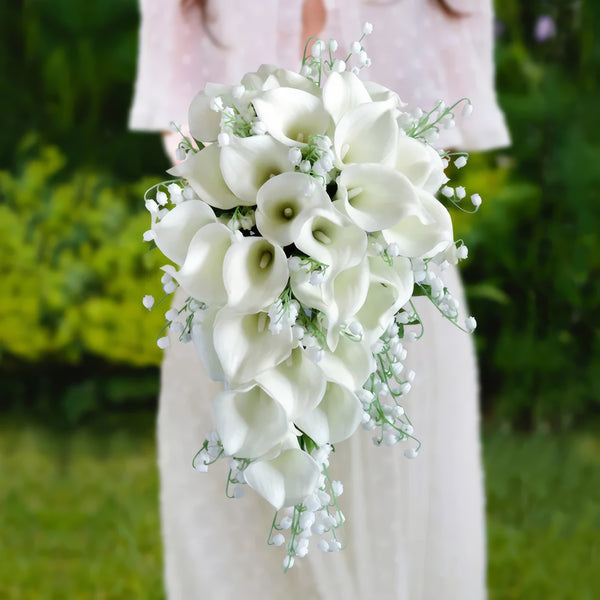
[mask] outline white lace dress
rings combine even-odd
[[[375,449],[369,432],[359,431],[349,440],[340,444],[331,459],[331,475],[346,484],[340,503],[347,520],[347,548],[341,553],[325,554],[316,548],[284,575],[282,550],[265,545],[273,514],[270,506],[249,489],[240,501],[224,498],[225,464],[203,475],[191,470],[191,460],[212,424],[212,399],[220,387],[208,379],[193,347],[173,342],[164,357],[158,421],[159,460],[166,585],[169,600],[289,599],[350,600],[480,600],[485,598],[485,542],[483,477],[480,458],[477,374],[472,339],[442,319],[438,312],[425,301],[417,303],[426,326],[424,339],[408,346],[407,367],[416,370],[416,381],[404,405],[424,446],[416,460],[404,459],[401,446]],[[374,32],[365,45],[374,63],[367,76],[394,89],[410,104],[430,107],[439,97],[451,101],[468,95],[476,108],[470,120],[458,119],[457,128],[448,132],[440,143],[460,149],[485,149],[508,144],[508,135],[494,96],[492,52],[492,16],[490,0],[453,0],[452,6],[469,14],[461,19],[449,20],[432,1],[363,2],[358,0],[324,0],[329,15],[323,37],[333,37],[346,46],[360,35],[363,20],[374,24]],[[138,77],[130,124],[133,129],[166,130],[171,119],[185,122],[188,102],[206,81],[234,83],[245,73],[266,62],[297,69],[302,0],[214,1],[211,30],[224,48],[216,48],[203,32],[197,13],[182,11],[179,0],[143,0]],[[444,272],[444,281],[464,307],[464,298],[457,273],[453,270]]]

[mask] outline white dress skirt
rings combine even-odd
[[[416,379],[404,406],[423,445],[417,460],[405,459],[402,446],[375,448],[370,432],[359,430],[351,439],[337,445],[330,459],[332,477],[345,483],[339,505],[346,518],[347,546],[342,552],[326,554],[315,548],[283,575],[283,550],[266,544],[274,512],[269,504],[247,487],[244,498],[229,501],[225,496],[226,460],[202,474],[193,471],[191,461],[213,423],[212,399],[221,388],[209,379],[193,347],[173,340],[164,357],[158,423],[161,516],[164,542],[165,583],[169,600],[296,600],[481,600],[485,598],[485,542],[483,477],[479,439],[477,374],[472,338],[448,323],[428,301],[420,298],[417,305],[426,327],[422,340],[407,344],[407,367],[415,370]],[[328,18],[323,38],[334,37],[345,47],[360,35],[363,20],[373,22],[375,32],[365,43],[373,62],[368,77],[399,92],[402,98],[414,106],[431,107],[439,97],[451,101],[468,95],[476,108],[470,120],[457,118],[457,127],[445,133],[439,145],[476,151],[508,144],[508,134],[494,94],[492,52],[492,12],[490,0],[451,0],[452,7],[469,14],[461,19],[448,19],[432,0],[375,1],[325,0]],[[196,12],[184,13],[179,0],[141,0],[142,16],[137,83],[129,126],[143,130],[167,130],[171,119],[185,123],[188,103],[207,81],[234,83],[264,62],[298,69],[302,0],[209,1],[212,32],[223,44],[217,49],[204,33]],[[455,268],[442,273],[442,279],[465,309],[462,287]],[[175,304],[184,300],[176,294]]]

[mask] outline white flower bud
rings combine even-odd
[[[363,27],[362,31],[364,35],[370,35],[373,31],[373,26],[370,22],[365,22],[363,25]]]
[[[350,52],[356,54],[357,54],[362,51],[362,46],[359,41],[354,41],[350,46]]]
[[[479,194],[473,194],[471,197],[471,201],[474,207],[478,208],[481,204],[482,202],[481,198]]]
[[[169,347],[170,343],[169,338],[166,336],[159,338],[157,341],[157,346],[161,349],[165,349]]]
[[[471,316],[469,316],[465,321],[465,327],[468,332],[471,333],[476,329],[477,323],[475,318]]]
[[[273,544],[274,545],[279,547],[280,546],[285,542],[285,538],[281,533],[277,533],[271,540]]]
[[[459,169],[463,167],[467,164],[467,157],[465,156],[461,156],[456,159],[455,159],[454,163],[455,167]]]
[[[154,297],[151,295],[145,295],[142,300],[143,306],[149,310],[151,310],[151,309],[154,304]]]

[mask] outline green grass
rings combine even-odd
[[[163,599],[153,420],[152,414],[118,421],[113,427],[79,429],[66,436],[31,423],[6,419],[0,423],[0,594],[1,600],[142,599]],[[484,448],[487,471],[490,600],[584,600],[598,597],[600,577],[594,566],[600,564],[600,443],[591,433],[581,432],[558,436],[537,434],[529,436],[486,431]]]

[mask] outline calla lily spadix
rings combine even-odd
[[[332,117],[336,125],[343,115],[361,104],[371,102],[369,94],[362,81],[354,74],[348,71],[345,71],[341,73],[331,72],[323,89],[323,103],[326,109]]]
[[[394,117],[394,104],[392,100],[388,101],[362,104],[344,114],[337,125],[333,139],[337,167],[342,169],[347,165],[355,163],[378,163],[385,166],[393,167],[395,163],[397,140],[399,132],[398,125]]]
[[[451,217],[447,210],[437,199],[427,192],[418,190],[419,199],[427,217],[425,222],[418,217],[411,215],[401,220],[392,227],[381,231],[388,244],[396,243],[402,256],[413,258],[425,258],[433,256],[447,248],[453,242],[453,233]]]
[[[319,262],[328,265],[332,271],[337,272],[357,264],[361,261],[365,254],[367,239],[365,231],[352,223],[349,218],[342,214],[333,207],[326,210],[316,208],[312,215],[303,226],[296,241],[297,248]]]
[[[286,412],[280,404],[259,387],[254,387],[245,391],[225,391],[216,396],[214,401],[216,425],[225,453],[230,456],[242,456],[246,458],[255,458],[261,456],[283,439],[288,430],[288,418]]]
[[[190,132],[192,137],[204,143],[215,142],[220,131],[221,114],[210,109],[211,100],[216,97],[231,94],[232,86],[229,85],[209,83],[204,90],[197,94],[191,102],[188,112],[188,120]]]
[[[326,379],[320,368],[308,357],[303,349],[299,347],[294,349],[289,357],[274,368],[262,372],[255,378],[257,383],[270,395],[278,401],[285,409],[289,417],[293,419],[296,415],[311,411],[322,399],[326,386]]]
[[[301,173],[289,172],[277,175],[268,180],[258,191],[257,197],[256,222],[259,232],[267,239],[282,246],[286,246],[295,242],[303,225],[312,214],[314,208],[320,208],[327,209],[331,203],[330,199],[323,187],[316,184],[311,176]]]
[[[331,126],[331,119],[320,98],[311,93],[302,90],[286,87],[281,87],[267,91],[253,99],[253,103],[257,116],[266,127],[269,134],[277,140],[288,146],[306,145],[310,136],[326,134]]]
[[[408,177],[414,185],[434,194],[447,179],[444,173],[444,168],[441,157],[435,149],[406,135],[401,135],[398,141],[396,163],[396,169]]]
[[[228,187],[240,200],[240,204],[247,205],[256,205],[256,196],[259,189],[264,183],[274,176],[287,171],[293,171],[294,167],[288,159],[288,148],[270,136],[264,135],[244,138],[236,138],[221,150],[220,167],[223,178]]]
[[[215,143],[198,152],[188,154],[186,160],[168,170],[169,174],[185,178],[193,189],[203,201],[212,206],[221,209],[230,209],[240,205],[244,205],[244,201],[235,196],[226,184],[222,176],[220,168],[221,148]]]
[[[290,449],[282,451],[279,456],[271,460],[259,460],[252,463],[247,467],[244,473],[246,481],[254,490],[264,498],[277,510],[287,506],[292,506],[301,502],[317,488],[321,468],[311,456],[299,449]]]
[[[267,307],[277,299],[287,284],[289,274],[286,255],[281,247],[273,244],[266,239],[259,237],[245,237],[234,242],[228,250],[223,260],[223,280],[227,295],[229,306],[243,313],[255,313]]]
[[[363,412],[361,404],[356,395],[346,387],[329,381],[324,395],[318,406],[310,412],[296,417],[295,424],[319,445],[341,442],[351,436],[356,430],[361,421]]]
[[[159,221],[152,224],[152,229],[155,234],[155,242],[157,246],[165,256],[177,264],[182,265],[185,260],[190,242],[200,228],[216,220],[215,214],[207,204],[199,200],[189,200],[180,203],[172,209]]]
[[[391,265],[387,264],[381,257],[370,257],[369,261],[370,269],[370,282],[367,296],[365,302],[355,316],[363,326],[365,343],[370,346],[377,341],[393,319],[395,315],[411,298],[414,286],[414,278],[412,268],[409,260],[403,257],[395,257]]]
[[[351,165],[345,168],[338,178],[338,192],[336,197],[340,200],[343,207],[342,211],[357,225],[366,231],[377,231],[391,227],[401,219],[409,215],[418,215],[422,218],[428,214],[423,212],[417,195],[417,191],[406,176],[391,168],[378,164],[368,163]]]
[[[225,255],[233,242],[233,234],[226,226],[220,223],[211,223],[199,229],[191,241],[188,250],[185,261],[180,270],[173,276],[183,289],[196,299],[210,305],[223,306],[227,301],[227,295],[223,280],[223,263]]]
[[[280,333],[273,334],[268,327],[268,314],[264,312],[253,314],[240,314],[233,309],[227,307],[220,310],[215,319],[214,330],[214,346],[226,376],[232,388],[238,387],[251,381],[262,372],[278,365],[291,355],[293,339],[291,328],[283,328]]]

